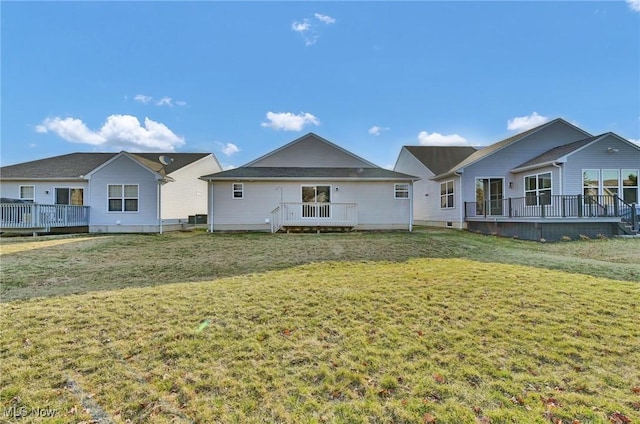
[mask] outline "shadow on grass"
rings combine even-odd
[[[454,230],[421,228],[412,233],[402,232],[362,232],[331,234],[204,233],[200,232],[157,234],[121,234],[117,235],[74,237],[74,243],[58,243],[45,248],[39,246],[56,238],[3,241],[3,248],[12,249],[12,244],[31,243],[34,247],[31,251],[13,247],[14,253],[2,255],[1,294],[2,302],[39,297],[61,296],[95,291],[152,286],[181,282],[213,280],[220,278],[283,269],[309,263],[331,261],[376,261],[403,262],[413,258],[461,258],[490,263],[516,264],[629,281],[640,281],[640,243],[635,240],[593,240],[546,244],[480,235]]]

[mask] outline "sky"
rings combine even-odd
[[[640,0],[618,1],[524,1],[298,2],[25,2],[1,1],[0,6],[1,42],[0,165],[7,165],[74,152],[145,151],[214,153],[225,169],[240,166],[311,131],[382,167],[392,167],[403,145],[488,145],[545,122],[560,117],[595,135],[610,131],[640,144]]]

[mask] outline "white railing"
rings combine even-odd
[[[40,228],[47,229],[59,227],[89,226],[89,206],[63,205],[48,205],[33,203],[0,203],[0,228],[7,229],[31,229]]]
[[[271,215],[271,228],[272,232],[277,232],[280,228],[285,227],[353,227],[357,225],[357,203],[300,203],[281,203],[280,206],[273,210]]]

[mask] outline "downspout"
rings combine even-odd
[[[558,168],[559,176],[559,195],[562,196],[563,194],[563,187],[564,183],[562,173],[562,163],[553,162],[552,164],[553,166]]]
[[[158,190],[157,189],[158,195],[158,210],[159,230],[159,234],[163,234],[162,215],[162,210],[161,212],[162,204],[161,198],[162,194],[162,180],[158,180],[158,186],[157,184]]]
[[[459,229],[463,229],[464,225],[465,206],[463,200],[463,189],[462,176],[462,172],[454,172],[454,176],[455,175],[459,177],[458,182],[460,194],[459,199],[460,210],[459,215],[459,221],[460,225]],[[455,179],[454,181],[454,191],[455,189]]]
[[[410,187],[409,199],[410,203],[409,214],[409,232],[412,232],[413,222],[413,185],[415,180],[411,180]]]
[[[210,179],[208,184],[209,190],[209,212],[208,216],[209,224],[209,232],[213,233],[214,227],[213,201],[214,188],[214,184]]]

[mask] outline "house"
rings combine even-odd
[[[611,132],[595,136],[562,119],[556,119],[476,151],[445,171],[438,173],[430,179],[440,187],[440,196],[428,197],[432,208],[439,207],[440,211],[430,219],[443,225],[450,222],[455,226],[482,233],[503,235],[536,240],[558,240],[563,238],[607,236],[636,233],[638,229],[637,206],[639,195],[638,175],[640,167],[640,147]],[[412,168],[399,161],[395,171],[411,172]]]
[[[413,184],[418,177],[381,168],[313,133],[309,133],[238,168],[203,176],[203,180],[209,184],[209,231],[252,230],[274,232],[296,230],[354,229],[365,230],[412,230]]]
[[[0,168],[0,190],[2,198],[15,199],[22,203],[2,204],[2,220],[0,224],[3,230],[27,229],[35,232],[76,227],[80,230],[92,232],[160,232],[164,230],[177,229],[192,216],[207,214],[207,184],[198,178],[203,174],[220,171],[221,167],[214,155],[206,153],[131,153],[123,151],[119,153],[74,153],[7,166]]]
[[[414,223],[418,225],[439,226],[443,225],[455,228],[461,228],[461,222],[451,221],[447,210],[455,206],[455,199],[452,194],[455,189],[452,182],[443,186],[441,191],[441,184],[431,178],[447,171],[476,151],[476,148],[467,146],[403,146],[396,162],[394,171],[403,172],[420,177],[420,180],[414,183],[414,196],[413,209]]]

